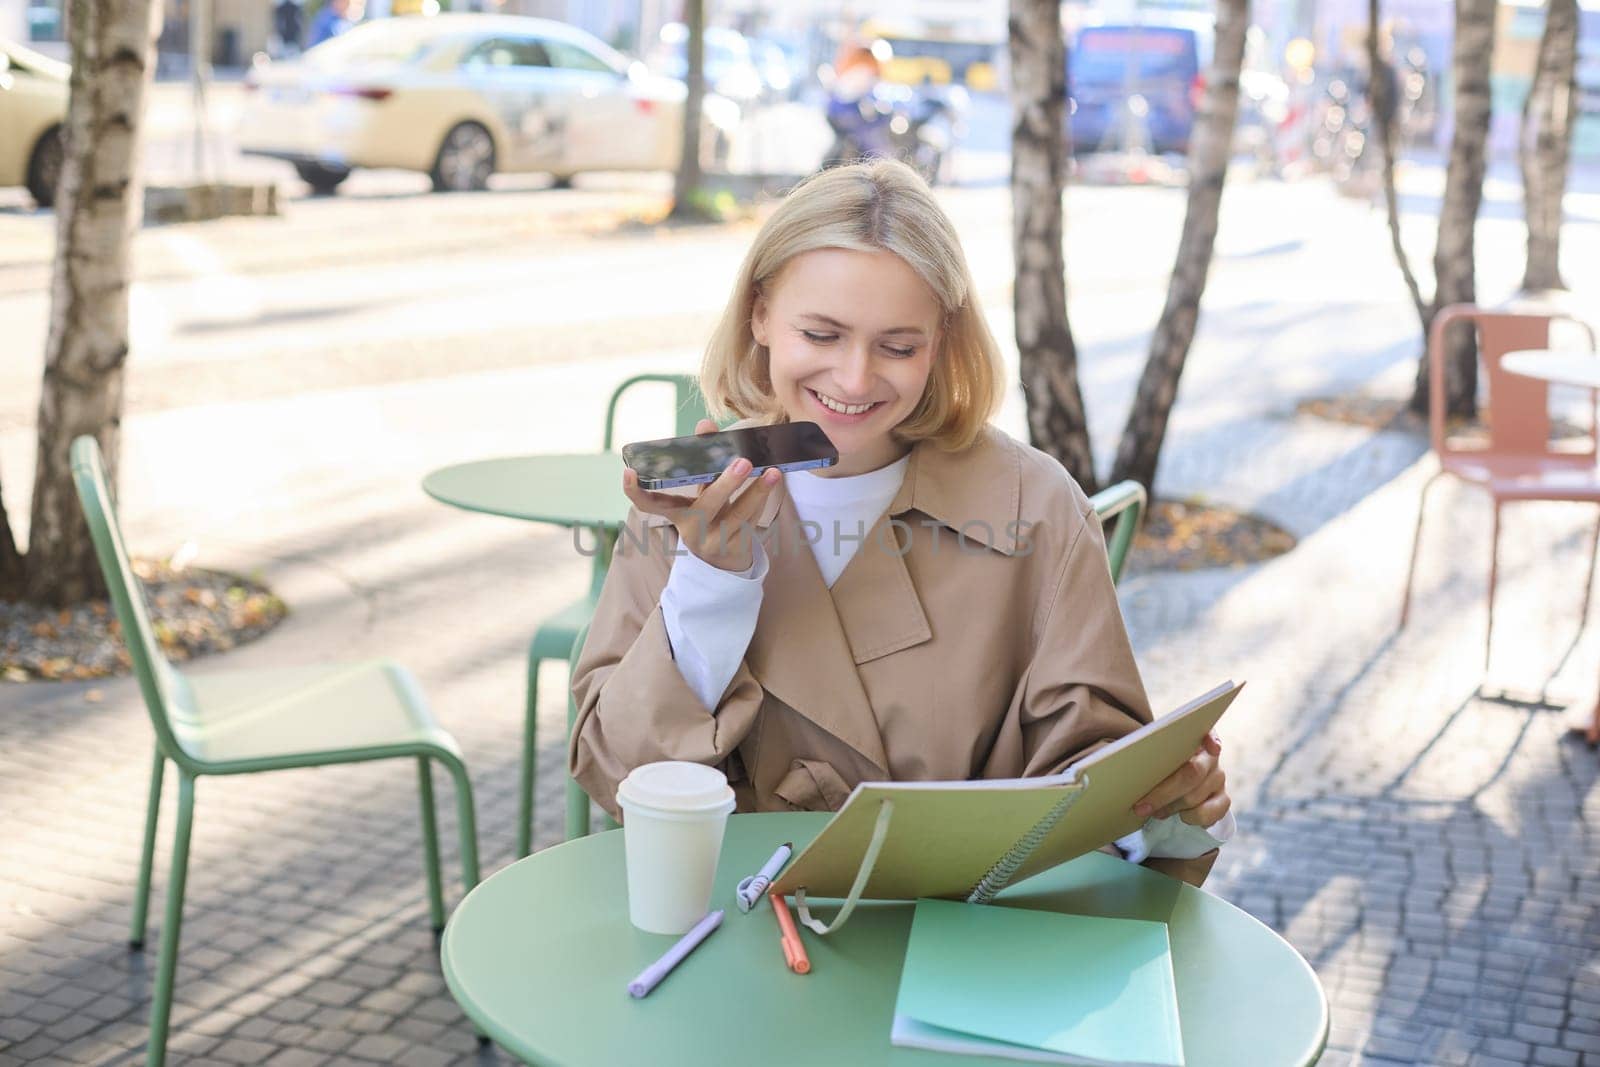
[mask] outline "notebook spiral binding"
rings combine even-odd
[[[1089,783],[1086,774],[1074,787],[1065,792],[1052,808],[985,873],[966,898],[968,904],[987,904],[1007,885],[1014,874],[1079,798]]]

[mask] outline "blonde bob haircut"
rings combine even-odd
[[[786,418],[771,388],[768,349],[756,342],[750,325],[756,301],[793,257],[818,249],[846,249],[866,252],[887,251],[899,256],[926,282],[942,307],[943,316],[928,386],[913,412],[893,430],[897,437],[908,442],[928,439],[951,451],[971,446],[998,405],[1002,391],[1002,356],[979,307],[970,272],[956,232],[922,177],[902,162],[879,160],[826,169],[794,188],[762,226],[742,264],[730,300],[708,344],[699,382],[712,414],[720,420],[732,416],[776,423]]]

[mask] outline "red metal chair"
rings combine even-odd
[[[1551,443],[1547,383],[1509,373],[1501,367],[1502,356],[1514,350],[1548,348],[1551,321],[1573,321],[1587,333],[1591,350],[1595,348],[1595,331],[1585,323],[1565,314],[1489,312],[1467,303],[1443,307],[1434,318],[1429,337],[1430,385],[1430,437],[1441,467],[1423,487],[1400,619],[1402,629],[1407,621],[1427,493],[1440,476],[1448,474],[1488,490],[1494,503],[1484,667],[1488,670],[1497,574],[1501,506],[1514,501],[1574,501],[1600,504],[1600,470],[1597,466],[1595,391],[1591,391],[1591,430],[1586,449],[1557,448]],[[1479,353],[1487,376],[1487,402],[1483,410],[1489,442],[1464,448],[1446,434],[1444,343],[1446,330],[1458,323],[1470,323],[1477,329]],[[1597,523],[1580,619],[1587,619],[1600,533]]]

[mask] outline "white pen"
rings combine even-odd
[[[756,875],[746,877],[739,882],[736,891],[737,904],[741,912],[747,913],[751,911],[792,854],[792,842],[784,842]]]

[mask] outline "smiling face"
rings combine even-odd
[[[913,412],[926,390],[938,343],[942,309],[932,289],[899,256],[887,251],[866,252],[829,248],[802,253],[789,261],[756,300],[751,325],[755,340],[768,349],[771,389],[790,420],[817,422],[841,454],[839,464],[818,473],[845,477],[877,469],[903,456],[909,448],[890,433]]]

